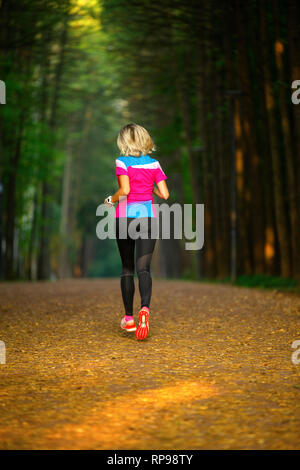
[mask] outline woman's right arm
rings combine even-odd
[[[113,204],[119,201],[120,198],[128,195],[130,191],[130,187],[129,178],[127,175],[121,175],[117,178],[119,178],[119,188],[111,197],[111,203]],[[112,205],[107,202],[107,197],[104,201],[107,205]]]

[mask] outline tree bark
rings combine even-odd
[[[51,270],[50,259],[50,245],[51,223],[51,214],[50,209],[51,205],[52,189],[48,176],[42,183],[42,206],[41,210],[42,222],[40,236],[39,250],[38,267],[38,279],[49,279]],[[62,28],[60,43],[60,50],[59,57],[55,72],[55,76],[53,84],[53,97],[51,105],[49,122],[49,126],[51,137],[51,144],[53,148],[55,144],[55,133],[57,121],[58,106],[63,72],[68,34],[68,15],[66,15]],[[50,157],[48,160],[48,170],[51,175]]]
[[[274,190],[274,195],[277,233],[278,235],[280,262],[280,269],[282,277],[289,277],[291,274],[290,251],[290,246],[287,225],[286,209],[284,199],[282,175],[282,164],[280,150],[280,144],[278,136],[278,123],[276,119],[276,110],[274,88],[270,57],[272,53],[269,49],[268,23],[265,5],[261,2],[260,7],[260,24],[261,30],[262,50],[264,62],[263,70],[264,76],[264,89],[265,101],[270,139],[270,144],[272,163]]]
[[[14,266],[14,244],[15,226],[16,204],[16,184],[19,164],[21,156],[21,151],[24,127],[26,116],[26,111],[23,104],[20,114],[18,126],[18,131],[15,150],[11,163],[11,168],[8,179],[6,199],[6,210],[5,245],[6,248],[5,253],[5,278],[9,280],[13,279],[15,277]]]
[[[300,37],[299,19],[300,13],[300,6],[299,2],[290,0],[287,4],[287,23],[288,41],[289,59],[291,70],[291,74],[289,86],[291,92],[291,83],[296,80],[300,80],[300,55],[299,51]],[[294,123],[293,130],[293,140],[295,141],[296,147],[295,162],[297,163],[295,177],[298,190],[297,195],[297,205],[300,209],[300,135],[300,104],[296,105],[292,105],[292,110]]]
[[[245,168],[245,173],[250,176],[247,188],[244,189],[244,203],[248,208],[249,214],[246,231],[251,235],[251,239],[250,246],[253,263],[252,269],[255,274],[264,272],[264,218],[261,167],[260,163],[261,159],[258,146],[255,123],[256,119],[255,114],[255,102],[251,77],[250,60],[248,47],[247,26],[249,19],[247,12],[245,3],[237,0],[236,5],[236,27],[239,40],[238,43],[238,55],[240,88],[243,92],[242,107],[243,137],[247,151],[246,162],[245,160],[244,165],[248,164],[248,169]]]
[[[296,152],[294,145],[292,134],[289,111],[289,105],[290,97],[286,93],[286,81],[284,63],[285,48],[280,26],[279,22],[281,17],[279,9],[278,2],[276,2],[274,14],[275,18],[275,42],[274,46],[275,50],[276,63],[279,81],[279,100],[281,116],[281,123],[283,138],[287,176],[287,193],[289,205],[289,209],[291,236],[292,260],[292,273],[294,277],[300,279],[300,256],[299,243],[300,237],[299,214],[297,202],[297,182],[296,184],[297,172],[296,161],[294,161],[294,156]]]

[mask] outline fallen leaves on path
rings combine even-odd
[[[127,334],[118,327],[123,312],[118,279],[90,280],[0,284],[1,311],[0,338],[6,344],[6,365],[0,365],[0,448],[5,449],[187,449],[300,449],[300,410],[299,403],[300,381],[300,365],[292,364],[292,342],[300,338],[300,299],[297,295],[250,289],[190,282],[154,280],[150,329],[150,337],[139,343],[133,334]],[[136,312],[140,305],[136,296]]]

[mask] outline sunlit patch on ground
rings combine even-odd
[[[56,449],[60,447],[59,440],[63,439],[65,445],[66,440],[70,440],[68,445],[74,445],[83,448],[115,448],[131,442],[141,448],[143,434],[148,433],[152,426],[159,427],[159,417],[158,412],[165,410],[164,420],[168,420],[168,415],[172,416],[172,408],[198,400],[210,398],[218,393],[217,388],[205,381],[181,381],[174,385],[137,392],[135,397],[131,391],[130,396],[121,396],[107,402],[101,409],[98,405],[78,426],[67,425],[62,429],[58,429],[47,434],[47,439],[49,443],[54,440]]]

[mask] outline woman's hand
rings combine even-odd
[[[107,206],[111,206],[110,207],[114,205],[111,198],[112,198],[112,196],[108,196],[104,201],[104,202]]]

